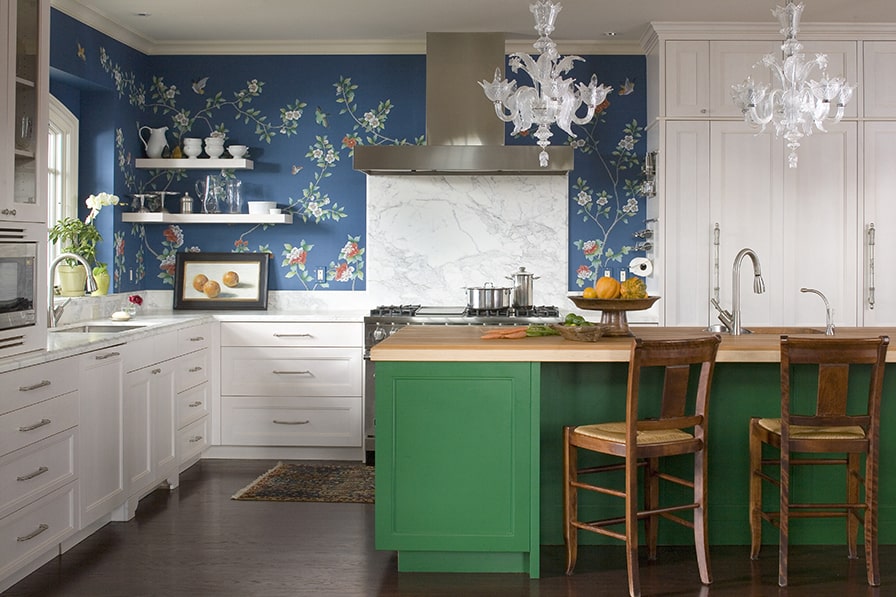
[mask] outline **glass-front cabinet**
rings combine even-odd
[[[46,222],[46,184],[48,67],[49,0],[0,0],[0,34],[7,59],[0,67],[6,92],[0,100],[0,114],[4,116],[0,136],[0,169],[0,220],[27,222]]]

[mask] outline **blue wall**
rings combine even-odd
[[[131,193],[164,189],[195,194],[194,183],[208,171],[147,171],[134,169],[134,159],[145,155],[138,128],[168,126],[168,141],[173,148],[181,137],[204,137],[214,130],[223,131],[230,142],[248,145],[255,169],[231,173],[242,181],[246,199],[274,201],[294,214],[293,225],[137,225],[121,223],[122,207],[104,210],[97,221],[104,239],[99,259],[112,265],[114,291],[170,288],[176,251],[269,251],[274,257],[270,283],[271,290],[364,290],[366,230],[365,174],[352,170],[352,148],[355,144],[419,142],[424,134],[425,57],[421,55],[321,56],[146,56],[53,9],[51,55],[53,89],[81,120],[80,190],[82,217],[87,214],[82,199],[99,191],[112,191],[128,204]],[[634,256],[632,232],[644,227],[644,199],[636,194],[644,151],[643,129],[646,107],[644,56],[590,56],[571,73],[578,80],[588,81],[592,73],[615,89],[596,120],[575,130],[579,139],[570,140],[560,131],[554,131],[553,144],[574,142],[577,166],[570,176],[569,270],[571,290],[597,278],[607,266],[617,272]],[[326,267],[328,275],[324,284],[313,280],[316,267]],[[530,138],[508,139],[507,143],[534,143]],[[180,210],[173,197],[166,206],[173,212]]]

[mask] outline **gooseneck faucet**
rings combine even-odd
[[[752,262],[754,278],[753,283],[753,291],[757,294],[761,294],[765,292],[765,286],[761,272],[761,268],[758,257],[752,249],[748,248],[744,248],[738,252],[735,258],[733,266],[732,307],[732,325],[730,331],[732,335],[742,335],[740,300],[740,266],[745,256],[749,256]]]
[[[90,266],[84,258],[79,255],[72,253],[61,253],[52,261],[49,268],[48,287],[48,327],[55,327],[57,324],[67,302],[58,308],[54,307],[54,293],[53,284],[54,272],[58,264],[64,260],[68,259],[77,261],[85,267],[87,273],[86,292],[92,292],[97,290],[97,284],[92,274]]]
[[[825,295],[820,291],[816,289],[802,287],[799,292],[806,293],[811,293],[819,295],[824,303],[826,311],[826,326],[825,335],[834,335],[834,328],[832,310],[829,302]]]

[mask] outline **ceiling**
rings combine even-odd
[[[426,32],[505,32],[509,44],[515,40],[530,46],[535,39],[534,22],[528,8],[531,0],[330,0],[321,4],[307,0],[51,0],[52,6],[147,54],[199,53],[275,53],[282,51],[313,53],[422,53]],[[564,39],[569,46],[578,41],[634,49],[650,21],[765,23],[776,25],[770,11],[783,0],[564,0],[553,37],[564,53]],[[805,0],[803,24],[842,23],[896,23],[896,3],[892,0]]]

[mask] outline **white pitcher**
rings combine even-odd
[[[158,158],[162,157],[163,150],[169,145],[165,134],[169,127],[152,128],[145,125],[139,129],[139,135],[144,145],[147,157],[150,158]],[[143,131],[150,130],[149,139],[144,138]]]

